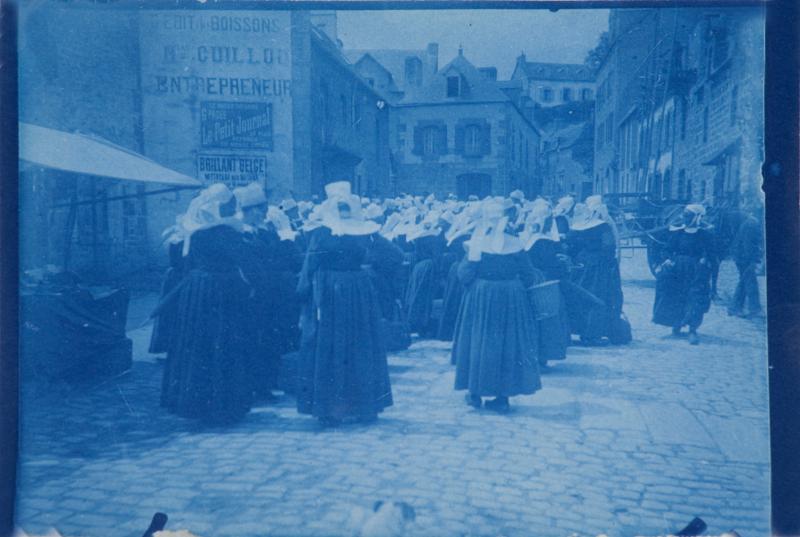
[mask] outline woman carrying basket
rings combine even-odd
[[[558,231],[548,202],[543,199],[537,199],[533,203],[527,218],[524,233],[525,249],[533,266],[543,272],[547,282],[541,283],[533,288],[534,304],[539,297],[543,305],[536,312],[539,325],[539,342],[540,346],[539,363],[542,368],[546,367],[548,361],[557,361],[566,359],[567,349],[571,339],[569,319],[559,282],[567,277],[565,265],[559,257],[561,251]]]

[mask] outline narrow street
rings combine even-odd
[[[724,302],[714,304],[700,330],[701,344],[695,347],[649,322],[655,285],[639,252],[622,260],[626,312],[633,325],[634,343],[624,347],[570,347],[567,361],[556,364],[543,377],[544,388],[533,396],[514,398],[509,416],[473,410],[453,388],[454,371],[449,362],[449,343],[422,341],[389,358],[395,403],[373,426],[349,426],[322,432],[314,419],[298,414],[288,397],[275,406],[256,408],[243,423],[227,430],[203,429],[159,409],[160,364],[144,352],[147,328],[134,331],[136,353],[133,371],[101,385],[77,389],[67,386],[41,393],[27,385],[23,403],[19,525],[31,533],[55,527],[67,537],[140,537],[155,510],[169,514],[168,529],[185,528],[202,537],[348,535],[345,525],[353,506],[369,507],[377,499],[403,499],[415,508],[417,517],[407,534],[417,536],[481,536],[660,535],[682,528],[695,515],[707,521],[710,536],[734,528],[743,537],[766,536],[769,528],[769,466],[765,320],[728,317]],[[735,268],[726,261],[720,279],[720,294],[730,296],[736,283]]]

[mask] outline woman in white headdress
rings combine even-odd
[[[510,410],[509,397],[534,393],[541,388],[538,360],[538,327],[525,289],[543,277],[532,267],[519,238],[507,233],[508,217],[504,216],[503,205],[488,199],[483,206],[482,221],[468,242],[468,256],[459,266],[459,275],[466,288],[461,304],[456,326],[452,353],[456,366],[455,389],[467,391],[467,403],[476,408],[481,408],[483,397],[495,397],[485,403],[487,409],[502,412]]]
[[[442,312],[436,335],[437,339],[444,341],[453,341],[456,322],[464,290],[464,286],[458,277],[458,267],[466,255],[465,244],[479,219],[480,213],[480,206],[476,204],[464,208],[454,218],[445,235],[447,252],[452,257],[452,261],[447,270],[444,289]]]
[[[566,265],[559,257],[562,253],[562,245],[549,203],[541,198],[534,201],[528,216],[522,237],[532,265],[541,271],[546,279],[552,281],[564,281],[568,276]],[[561,285],[557,285],[559,300],[558,313],[554,316],[539,320],[539,337],[540,349],[539,362],[542,367],[546,367],[548,361],[564,360],[571,338],[569,319],[561,289]]]
[[[568,195],[560,198],[553,209],[553,215],[561,240],[564,240],[568,235],[570,228],[570,220],[573,216],[576,204],[574,197]]]
[[[587,303],[582,307],[570,307],[571,323],[572,332],[578,334],[584,344],[591,345],[600,344],[603,338],[607,338],[611,344],[627,342],[617,338],[618,329],[622,314],[623,297],[617,252],[617,243],[614,230],[607,220],[607,211],[600,196],[590,196],[584,204],[577,204],[574,209],[572,220],[570,224],[571,232],[568,237],[569,252],[577,266],[583,267],[575,276],[574,283],[600,301],[603,305]]]
[[[369,276],[362,266],[371,263],[372,235],[380,229],[380,225],[362,218],[360,199],[350,192],[350,183],[342,181],[325,186],[327,198],[320,208],[321,226],[311,235],[309,248],[300,276],[297,292],[307,301],[301,316],[302,340],[298,370],[297,407],[299,412],[317,417],[326,426],[335,426],[348,417],[366,422],[374,420],[380,412],[393,403],[385,349],[382,339],[380,303]]]
[[[249,336],[243,319],[244,305],[251,295],[252,287],[242,273],[248,262],[241,221],[235,218],[236,201],[230,190],[223,184],[214,184],[203,191],[192,201],[180,224],[183,231],[183,249],[186,275],[174,291],[177,306],[175,335],[162,386],[162,403],[169,410],[179,415],[212,423],[229,423],[243,418],[249,410],[252,398],[246,360],[246,340]]]
[[[414,247],[413,264],[405,295],[406,315],[409,326],[412,333],[417,333],[422,337],[430,337],[437,328],[432,317],[433,303],[439,284],[439,262],[444,246],[444,241],[438,221],[440,215],[435,211],[429,211],[406,235],[406,240]]]
[[[176,218],[176,224],[166,229],[162,234],[168,252],[169,266],[164,276],[161,291],[161,299],[168,297],[184,277],[184,258],[183,253],[184,231],[181,225],[182,214]],[[176,319],[176,302],[172,299],[161,308],[159,314],[154,320],[148,352],[154,354],[167,353],[167,360],[169,360],[170,346],[170,341],[174,334]]]
[[[697,204],[690,204],[685,207],[680,221],[671,225],[666,248],[666,259],[656,270],[657,281],[653,317],[653,323],[671,327],[673,335],[679,336],[683,327],[688,327],[689,342],[694,345],[699,343],[697,331],[710,307],[711,299],[710,275],[711,267],[710,258],[713,254],[713,247],[710,234],[703,220],[705,213],[704,206]]]

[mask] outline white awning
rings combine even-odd
[[[196,179],[159,165],[143,156],[98,137],[70,133],[26,123],[19,122],[19,158],[35,165],[71,172],[115,179],[161,184],[199,187],[203,184]]]

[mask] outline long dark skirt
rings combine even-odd
[[[711,301],[710,278],[710,267],[706,264],[701,264],[698,259],[687,256],[677,256],[674,266],[664,269],[657,278],[655,299],[653,311],[653,322],[657,324],[672,327],[680,327],[688,325],[690,329],[697,329],[702,323],[704,315],[709,310]]]
[[[467,389],[471,394],[481,396],[511,396],[534,393],[541,388],[538,360],[538,327],[524,287],[518,279],[496,281],[476,279],[466,290],[461,303],[454,339],[453,355],[456,365],[455,390]]]
[[[170,356],[165,369],[162,387],[162,404],[170,411],[182,416],[217,423],[228,423],[242,418],[250,409],[252,395],[246,361],[246,343],[242,313],[246,290],[238,273],[216,273],[194,270],[189,273],[177,297],[175,336],[171,343]]]
[[[440,318],[437,334],[437,339],[444,341],[449,341],[453,340],[456,322],[462,297],[464,292],[464,286],[457,276],[459,263],[456,262],[451,265],[448,274],[444,293],[442,317]]]
[[[428,335],[432,329],[432,314],[434,297],[437,285],[435,262],[431,259],[426,259],[415,263],[410,276],[405,298],[407,315],[407,319],[411,332],[416,332],[423,336]]]
[[[575,283],[602,301],[605,305],[599,306],[586,303],[581,307],[569,306],[571,332],[580,335],[581,339],[591,341],[610,336],[612,332],[612,323],[620,318],[622,310],[623,298],[619,268],[618,262],[614,258],[604,259],[587,258],[577,260],[583,263],[584,267]]]
[[[275,271],[268,278],[272,282],[269,289],[251,303],[251,314],[248,320],[252,327],[250,332],[248,358],[251,381],[255,395],[266,395],[272,390],[277,388],[281,356],[297,350],[299,339],[298,321],[300,308],[295,295],[296,277],[291,273]]]
[[[545,319],[539,321],[539,361],[540,365],[546,365],[548,361],[557,361],[566,359],[567,351],[571,338],[569,319],[564,298],[560,295],[560,300],[558,312],[556,316]]]
[[[317,270],[313,279],[312,318],[309,325],[304,326],[304,339],[307,343],[301,352],[298,376],[298,392],[297,407],[299,412],[317,417],[342,419],[346,417],[371,418],[393,403],[386,354],[381,337],[381,312],[376,293],[365,270],[345,271]]]
[[[154,321],[148,352],[154,354],[164,353],[168,352],[170,344],[170,338],[174,336],[174,332],[177,321],[176,317],[177,305],[177,301],[172,301],[164,306],[163,306]],[[160,299],[163,300],[176,286],[180,281],[182,276],[180,271],[173,267],[171,267],[167,270],[162,288]]]

